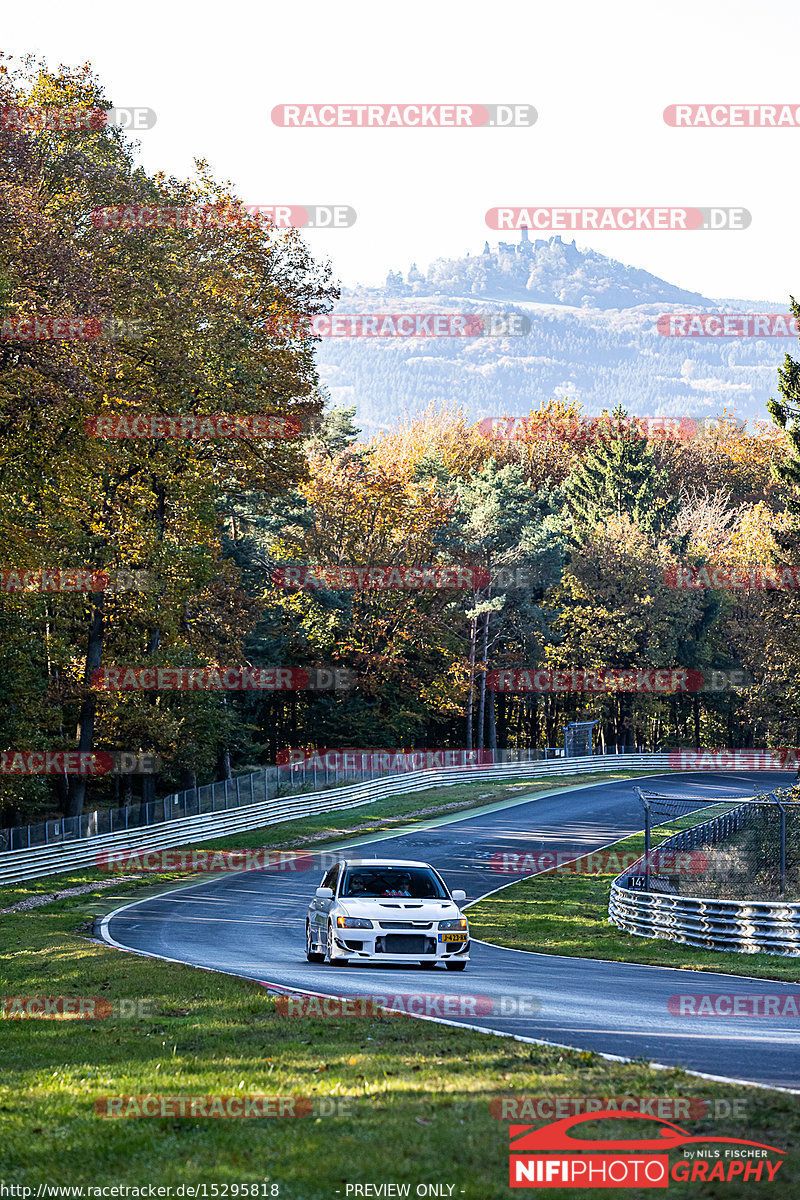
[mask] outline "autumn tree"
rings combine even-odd
[[[99,696],[90,685],[91,670],[105,662],[198,665],[235,664],[257,615],[239,590],[237,572],[220,557],[220,498],[257,490],[266,495],[284,490],[306,473],[305,458],[291,441],[266,444],[255,439],[109,441],[86,436],[86,420],[98,413],[284,413],[308,424],[321,411],[311,340],[301,330],[277,337],[273,318],[310,315],[326,307],[334,293],[324,272],[310,258],[299,236],[248,218],[229,188],[216,183],[203,162],[193,183],[148,176],[134,165],[120,132],[113,129],[31,130],[23,126],[0,129],[0,262],[9,281],[3,295],[6,315],[93,318],[103,331],[93,340],[0,342],[0,418],[7,433],[0,459],[8,565],[143,569],[157,581],[155,591],[91,595],[29,607],[51,632],[50,691],[55,708],[48,735],[68,744],[71,725],[76,749],[90,749],[112,732],[136,730],[177,765],[214,771],[218,741],[230,737],[225,717],[204,719],[220,702],[210,696]],[[109,104],[88,68],[53,76],[41,68],[24,80],[7,69],[0,84],[2,105],[107,109]],[[107,229],[89,219],[95,208],[119,204],[193,208],[217,216],[189,228],[172,225]],[[74,779],[67,810],[77,814],[83,805],[85,781]],[[185,737],[184,719],[197,729]]]

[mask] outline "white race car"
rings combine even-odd
[[[424,967],[434,967],[441,962],[450,970],[463,970],[469,959],[469,924],[457,905],[467,897],[464,891],[456,890],[451,893],[436,870],[427,863],[396,860],[367,860],[339,861],[326,873],[308,909],[306,921],[306,954],[309,961],[346,966],[350,961],[401,962],[416,960]]]

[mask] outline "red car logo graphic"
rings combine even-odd
[[[511,1153],[538,1151],[570,1151],[579,1153],[591,1150],[602,1152],[609,1150],[666,1151],[686,1144],[715,1142],[756,1147],[781,1155],[786,1152],[772,1146],[748,1140],[710,1135],[694,1136],[682,1128],[654,1117],[629,1111],[605,1110],[604,1111],[574,1115],[540,1128],[528,1125],[511,1125],[509,1131]],[[600,1119],[649,1121],[659,1127],[659,1137],[640,1139],[604,1139],[570,1136],[568,1132],[573,1126]]]

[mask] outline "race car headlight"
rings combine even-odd
[[[459,930],[467,930],[467,919],[463,918],[453,920],[441,921],[437,924],[440,931]]]
[[[338,916],[336,920],[338,928],[350,928],[369,929],[373,928],[373,922],[368,919],[353,917],[348,917]]]

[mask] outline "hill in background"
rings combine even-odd
[[[358,422],[367,433],[394,426],[403,415],[421,412],[431,404],[458,403],[477,421],[488,416],[525,414],[551,397],[580,401],[589,415],[621,403],[631,413],[642,415],[714,415],[726,408],[746,418],[766,418],[765,401],[776,392],[776,372],[787,351],[795,353],[796,338],[669,338],[658,332],[657,318],[667,312],[717,311],[788,312],[786,303],[711,298],[679,287],[646,272],[556,237],[528,240],[524,229],[521,240],[458,259],[438,259],[424,274],[413,265],[406,273],[390,272],[383,287],[345,289],[337,306],[339,312],[516,312],[531,319],[530,333],[515,337],[427,338],[323,338],[318,349],[321,376],[334,405],[356,404]]]

